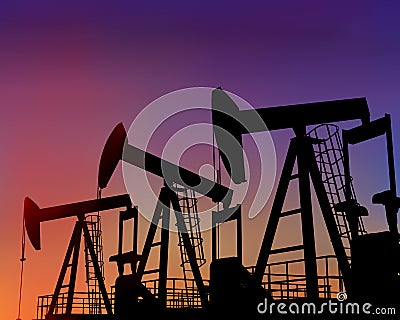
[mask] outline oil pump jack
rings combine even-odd
[[[400,205],[396,192],[395,168],[390,115],[371,121],[368,106],[365,98],[350,99],[288,106],[247,110],[239,110],[233,100],[221,89],[217,88],[213,93],[213,120],[217,143],[221,149],[226,150],[221,156],[227,170],[235,183],[242,183],[245,179],[243,161],[229,161],[229,159],[242,159],[242,135],[265,130],[265,126],[269,131],[289,128],[293,129],[295,136],[291,141],[284,164],[256,265],[251,279],[257,286],[262,283],[270,255],[303,250],[306,279],[306,297],[314,301],[321,297],[315,245],[311,189],[312,182],[332,245],[344,285],[350,299],[399,304],[400,279],[399,274],[400,269],[398,261],[400,254],[397,214]],[[368,210],[357,202],[350,173],[349,152],[349,145],[354,145],[382,135],[386,135],[390,190],[373,195],[372,203],[385,205],[389,231],[372,234],[367,234],[361,217],[368,216]],[[280,219],[295,214],[301,214],[303,244],[286,248],[271,249]],[[301,208],[284,212],[282,210],[290,181],[298,179],[300,204]],[[338,127],[329,123],[360,119],[361,125],[352,129],[343,131],[343,144],[338,136]],[[225,265],[219,261],[215,277],[224,273]],[[348,238],[351,251],[346,251],[343,241],[344,236]],[[220,297],[229,297],[229,292],[221,288]],[[327,131],[324,138],[318,137],[322,127]],[[256,117],[260,117],[265,122],[261,127]],[[293,173],[294,165],[297,158],[297,173]],[[306,126],[318,125],[308,132]],[[366,281],[373,273],[374,281]],[[342,227],[350,231],[341,232]]]
[[[243,160],[231,163],[236,166],[232,167],[228,159],[240,159],[242,155],[242,135],[266,130],[293,129],[295,136],[291,141],[285,162],[282,171],[258,258],[251,280],[252,285],[261,285],[264,277],[270,255],[303,250],[304,254],[304,264],[306,279],[306,295],[308,299],[317,300],[320,294],[318,281],[317,260],[316,255],[310,177],[313,184],[323,216],[345,285],[347,291],[351,292],[351,278],[349,262],[341,239],[315,155],[313,145],[319,143],[318,139],[307,136],[306,126],[325,123],[359,119],[364,123],[369,123],[369,112],[365,99],[355,99],[314,103],[292,106],[288,106],[240,111],[232,99],[221,89],[217,88],[213,93],[212,100],[214,129],[217,143],[222,150],[228,150],[221,156],[226,168],[235,183],[240,183],[245,180]],[[300,213],[301,219],[303,244],[271,250],[280,219]],[[283,212],[283,206],[291,180],[298,180],[300,204],[301,208]],[[347,207],[346,212],[353,214],[358,221],[360,215],[365,213],[362,207],[349,199],[353,203],[353,207]],[[219,294],[223,303],[228,304],[231,296],[222,286]],[[220,260],[215,267],[216,278],[227,268]],[[257,116],[263,120],[264,125],[258,125]],[[297,173],[293,172],[297,159]],[[229,135],[223,133],[229,131]]]
[[[222,161],[233,182],[239,184],[245,181],[242,144],[242,135],[269,130],[293,129],[295,137],[291,139],[257,261],[255,267],[244,267],[242,259],[242,205],[231,207],[232,190],[128,144],[125,128],[120,124],[113,130],[106,143],[100,160],[98,184],[102,189],[106,187],[119,161],[124,161],[161,177],[164,181],[142,251],[138,253],[138,208],[132,205],[129,195],[123,195],[41,209],[29,198],[25,199],[25,223],[28,236],[35,249],[40,249],[40,222],[73,216],[78,218],[56,287],[46,314],[46,319],[91,318],[84,313],[72,315],[80,238],[82,232],[91,254],[107,314],[105,318],[128,319],[144,315],[152,319],[203,319],[218,315],[248,314],[249,318],[257,318],[257,306],[264,298],[293,300],[320,301],[335,297],[337,291],[346,291],[350,299],[381,303],[385,299],[397,304],[400,285],[397,260],[400,252],[396,216],[400,203],[395,187],[394,160],[390,115],[371,122],[366,98],[351,99],[249,110],[239,110],[231,98],[219,87],[212,92],[212,115],[215,137]],[[369,212],[357,202],[350,173],[349,147],[382,135],[386,135],[390,190],[375,194],[372,202],[385,205],[389,231],[367,235],[362,220]],[[178,195],[176,185],[195,191],[223,204],[223,210],[212,212],[212,253],[209,284],[203,279],[199,269],[199,258],[196,254],[196,245],[188,229]],[[110,299],[104,285],[88,230],[83,222],[85,213],[107,210],[124,207],[119,216],[118,252],[109,261],[116,262],[119,275],[116,280],[114,297]],[[170,216],[172,210],[176,217],[179,232],[196,288],[191,291],[192,298],[198,300],[196,304],[180,304],[175,294],[180,288],[169,287],[167,278]],[[300,214],[303,243],[295,246],[272,249],[280,218]],[[314,212],[311,197],[311,181],[333,248],[334,256],[317,257],[315,246]],[[237,256],[220,259],[217,253],[218,241],[215,228],[228,221],[237,221]],[[286,269],[283,280],[274,281],[275,274],[270,270],[280,263],[268,263],[271,256],[295,251],[303,252],[305,259],[282,262]],[[298,179],[300,208],[287,211],[282,211],[290,183]],[[133,251],[123,252],[124,221],[133,219]],[[159,268],[152,270],[146,270],[150,250],[156,246],[160,246]],[[360,126],[342,132],[343,142],[339,138],[339,128],[331,123],[350,120],[361,120]],[[326,261],[331,258],[337,261],[338,275],[329,275],[327,263],[323,275],[318,268],[319,259]],[[290,274],[288,270],[291,263],[304,263],[304,277]],[[143,279],[144,274],[158,274],[156,287],[149,287]],[[63,287],[68,288],[66,307],[60,309],[59,294]],[[159,220],[162,226],[160,243],[154,241]],[[71,266],[69,283],[64,286],[65,270]],[[340,279],[339,288],[333,289],[330,279]],[[125,264],[130,265],[131,273],[125,274]],[[307,126],[316,126],[308,132]],[[277,284],[281,289],[274,289]]]
[[[119,319],[127,319],[138,314],[156,315],[160,316],[160,312],[165,312],[167,304],[167,281],[168,253],[170,226],[170,208],[172,208],[177,221],[179,235],[197,288],[200,305],[206,310],[209,304],[206,287],[201,275],[196,254],[196,239],[189,231],[182,212],[182,208],[174,184],[194,191],[211,198],[214,202],[222,202],[226,209],[230,204],[232,197],[232,190],[198,175],[186,169],[173,164],[128,144],[126,132],[122,124],[118,124],[114,129],[107,141],[101,157],[99,171],[99,183],[100,187],[106,187],[119,161],[121,160],[164,178],[164,185],[160,192],[157,205],[148,232],[141,255],[137,255],[137,225],[134,226],[134,238],[133,251],[122,253],[123,222],[135,216],[120,215],[118,254],[111,257],[110,261],[116,262],[119,270],[119,276],[116,281],[115,292],[115,313]],[[158,273],[157,299],[141,282],[143,274]],[[151,248],[160,245],[159,269],[145,271]],[[162,219],[161,242],[154,241],[158,223]],[[124,264],[130,264],[132,273],[128,275],[124,275]]]
[[[120,213],[118,254],[109,259],[117,263],[119,274],[115,287],[115,299],[114,310],[118,319],[125,319],[138,313],[144,307],[149,308],[148,313],[159,312],[158,307],[166,304],[167,294],[166,282],[168,257],[169,232],[167,228],[170,222],[170,206],[174,210],[183,247],[197,286],[200,303],[206,307],[208,303],[207,294],[197,262],[196,253],[193,242],[189,235],[176,192],[171,189],[172,183],[177,184],[206,196],[217,202],[222,202],[225,206],[229,206],[232,196],[232,190],[198,175],[184,168],[180,167],[126,143],[126,132],[121,123],[114,129],[105,145],[99,167],[98,185],[102,189],[106,187],[117,164],[122,158],[124,147],[126,156],[123,160],[164,178],[166,182],[160,192],[159,199],[141,256],[137,252],[137,228],[138,208],[132,206],[130,198],[127,194],[46,208],[40,209],[32,199],[26,197],[24,203],[24,217],[27,234],[34,248],[40,251],[40,223],[47,221],[76,216],[78,220],[74,229],[53,295],[45,297],[51,302],[41,306],[40,318],[45,315],[46,319],[71,318],[74,304],[74,293],[82,232],[91,258],[106,312],[108,316],[113,316],[113,312],[111,302],[106,290],[96,254],[85,218],[85,214],[123,207],[127,209]],[[122,254],[123,222],[134,218],[134,233],[133,250]],[[143,274],[159,273],[159,281],[157,299],[141,282]],[[156,270],[145,270],[150,251],[153,246],[160,246],[160,267]],[[154,237],[157,230],[157,223],[161,219],[164,228],[161,233],[161,243],[154,242]],[[130,264],[132,273],[124,276],[124,264]],[[68,288],[66,303],[60,293],[63,288]],[[63,284],[69,267],[69,283]],[[81,317],[89,317],[94,315],[84,315],[87,311],[83,309]],[[103,315],[96,314],[95,318]]]

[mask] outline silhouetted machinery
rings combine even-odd
[[[369,123],[343,132],[344,150],[347,156],[349,145],[353,145],[382,136],[386,137],[386,145],[388,166],[389,184],[389,190],[384,191],[373,195],[372,200],[373,204],[380,204],[384,205],[386,213],[386,218],[389,230],[385,232],[367,234],[352,240],[351,248],[353,284],[355,297],[361,300],[378,302],[384,304],[400,304],[399,298],[400,292],[400,251],[397,215],[400,205],[399,199],[396,195],[396,189],[395,166],[392,137],[391,120],[390,115],[386,114],[385,116]],[[349,157],[346,156],[345,168],[346,172],[346,185],[348,186],[351,181],[349,163]]]
[[[28,236],[35,249],[40,249],[40,222],[74,216],[78,218],[54,293],[50,298],[51,302],[42,304],[37,318],[56,319],[83,319],[94,317],[83,309],[78,313],[74,311],[74,293],[81,232],[90,251],[104,304],[105,314],[95,314],[96,317],[127,319],[144,316],[150,319],[204,319],[219,315],[233,316],[238,313],[247,313],[250,318],[257,318],[257,305],[265,299],[282,300],[324,301],[336,298],[336,293],[346,291],[350,300],[399,304],[399,236],[397,228],[397,214],[400,204],[396,191],[393,148],[390,115],[371,122],[366,99],[361,98],[240,111],[229,95],[218,87],[212,94],[212,116],[215,136],[221,159],[233,182],[239,184],[246,180],[243,161],[242,135],[266,130],[293,129],[296,136],[291,140],[280,178],[256,265],[252,267],[243,267],[242,224],[242,205],[231,207],[232,190],[128,144],[126,132],[122,124],[117,125],[106,142],[100,161],[98,183],[101,189],[106,187],[119,161],[124,161],[161,177],[164,181],[142,251],[138,252],[138,208],[133,206],[128,195],[124,195],[41,209],[29,198],[25,198],[25,223]],[[372,234],[366,234],[362,218],[368,215],[368,210],[357,202],[350,174],[349,147],[382,135],[386,135],[390,190],[373,195],[373,202],[385,206],[389,231]],[[116,262],[119,274],[112,297],[107,293],[84,217],[89,212],[102,211],[122,207],[126,209],[120,212],[118,251],[109,261]],[[201,241],[190,232],[185,214],[190,218],[196,211],[185,211],[183,202],[193,201],[186,208],[195,208],[196,202],[193,197],[179,198],[178,193],[189,189],[223,204],[222,210],[212,212],[212,233],[210,275],[209,283],[203,278],[199,267],[205,262],[196,249]],[[171,209],[176,218],[184,256],[182,264],[188,263],[192,279],[185,277],[185,287],[180,287],[168,278],[169,232]],[[286,217],[300,214],[303,243],[291,247],[272,248],[279,222]],[[333,247],[334,255],[317,257],[316,252],[313,207],[311,195],[313,188]],[[236,221],[237,256],[219,258],[217,227],[228,221]],[[290,182],[298,180],[300,208],[287,211],[283,210]],[[123,253],[124,221],[133,219],[133,250]],[[269,263],[270,256],[295,251],[303,252],[303,259]],[[359,119],[360,126],[342,132],[343,140],[340,139],[339,128],[331,123]],[[151,249],[160,246],[158,268],[146,270]],[[291,266],[304,265],[304,275],[290,271]],[[160,242],[154,241],[160,220],[163,227]],[[149,274],[157,275],[152,286],[142,278]],[[66,302],[60,302],[60,292],[64,287],[68,289]],[[71,268],[69,284],[63,284],[67,268]],[[130,267],[130,273],[124,274],[127,263]],[[315,126],[308,132],[307,126]]]
[[[134,316],[138,311],[137,298],[141,297],[150,311],[157,311],[157,306],[166,304],[167,292],[166,284],[167,278],[170,206],[174,209],[184,248],[187,255],[202,304],[207,305],[208,301],[204,284],[198,266],[195,252],[183,218],[177,195],[170,187],[166,182],[160,193],[158,202],[141,256],[137,252],[137,222],[138,214],[136,206],[132,208],[129,195],[124,195],[40,209],[30,198],[26,198],[24,204],[24,216],[27,233],[32,244],[36,250],[40,250],[40,223],[47,221],[74,216],[78,217],[55,290],[46,314],[46,319],[56,318],[61,315],[55,313],[57,307],[61,289],[67,287],[68,291],[66,305],[62,307],[68,317],[72,312],[77,268],[82,230],[86,244],[89,248],[107,314],[113,314],[111,305],[100,270],[87,225],[83,220],[86,213],[101,211],[122,207],[126,207],[125,211],[120,212],[119,239],[118,254],[111,257],[110,261],[116,261],[120,277],[116,280],[115,295],[115,312],[118,318],[123,319]],[[175,165],[126,143],[126,132],[121,123],[114,129],[105,145],[100,162],[98,184],[100,188],[105,188],[122,155],[123,146],[126,148],[126,161],[157,175],[167,174],[169,181],[186,186],[216,201],[229,203],[232,196],[232,190],[219,184],[215,183],[188,170]],[[133,251],[122,253],[123,221],[135,219]],[[146,273],[159,273],[158,300],[141,283],[142,276]],[[151,250],[155,246],[160,246],[160,265],[158,270],[145,271],[146,264]],[[154,239],[159,219],[162,219],[161,242],[155,243]],[[123,275],[125,263],[131,265],[132,275]],[[67,268],[71,268],[69,283],[64,285]],[[147,304],[148,300],[152,302],[152,308]]]

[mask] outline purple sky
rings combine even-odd
[[[261,107],[365,96],[368,101],[373,119],[391,112],[393,123],[395,154],[398,169],[398,152],[400,137],[399,79],[400,75],[400,23],[398,17],[400,5],[397,1],[290,1],[248,2],[244,5],[213,1],[160,3],[153,2],[83,1],[0,1],[0,143],[2,150],[0,161],[0,199],[2,204],[0,239],[3,256],[0,270],[1,302],[0,317],[6,320],[16,316],[20,245],[20,229],[23,197],[29,195],[43,207],[95,197],[98,160],[107,135],[120,120],[128,127],[135,115],[151,101],[170,91],[193,86],[220,86],[244,98],[256,107]],[[48,243],[48,251],[34,252],[29,247],[23,312],[24,319],[33,318],[37,294],[50,293],[53,289],[73,222],[55,222],[42,230],[43,241]],[[360,202],[370,205],[372,193],[387,189],[385,156],[378,153],[383,150],[382,139],[359,147],[352,155],[353,172]],[[278,158],[278,173],[291,135],[290,130],[273,134]],[[258,249],[260,234],[250,240],[254,250],[245,258],[252,264]],[[378,214],[371,214],[371,226],[384,226],[382,211],[377,209]],[[109,193],[124,192],[121,177],[118,173]],[[37,269],[48,267],[48,277],[38,280]]]

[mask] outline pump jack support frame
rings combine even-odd
[[[181,234],[183,243],[188,257],[193,275],[199,294],[203,308],[207,308],[209,303],[205,287],[199,267],[197,263],[195,251],[191,243],[189,235],[184,220],[178,198],[175,192],[170,189],[166,183],[165,183],[160,192],[157,205],[154,211],[153,218],[148,230],[142,253],[138,258],[139,262],[136,270],[133,270],[133,286],[136,287],[141,294],[146,294],[147,298],[154,299],[154,296],[144,288],[141,282],[144,274],[158,272],[159,274],[158,303],[161,308],[166,308],[167,296],[167,274],[168,260],[170,213],[170,209],[173,208],[177,222],[178,230]],[[157,245],[160,245],[160,252],[159,269],[153,270],[145,271],[151,248]],[[154,241],[159,221],[162,220],[161,240],[159,243]],[[113,257],[113,261],[117,261],[123,257],[118,255]]]
[[[296,131],[296,137],[291,140],[286,159],[284,164],[270,216],[264,236],[257,263],[253,279],[256,285],[261,285],[270,254],[287,252],[304,249],[304,255],[306,274],[306,286],[307,298],[312,299],[318,299],[318,278],[316,261],[315,242],[312,210],[310,177],[312,182],[328,232],[334,250],[347,292],[351,294],[350,266],[347,258],[346,253],[337,228],[318,166],[313,150],[314,139],[305,136],[304,128],[300,131]],[[296,213],[301,213],[303,245],[285,248],[281,248],[272,250],[272,246],[280,218]],[[293,210],[286,212],[282,212],[283,207],[290,181],[296,178],[299,179],[300,201],[301,208],[298,210]],[[296,157],[298,165],[298,174],[293,174]]]
[[[58,298],[63,287],[68,287],[67,301],[65,314],[69,315],[72,313],[74,292],[75,288],[78,263],[79,259],[79,255],[82,233],[83,235],[90,253],[97,280],[98,280],[99,286],[105,306],[108,315],[113,315],[112,308],[98,262],[98,261],[86,222],[84,220],[84,215],[78,215],[78,220],[75,225],[67,250],[61,269],[61,271],[55,288],[47,315],[53,315],[57,305]],[[63,285],[67,270],[69,267],[71,268],[69,280],[69,285]],[[72,255],[72,263],[70,261]]]

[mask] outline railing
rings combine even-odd
[[[167,278],[167,303],[166,307],[169,308],[185,309],[188,308],[202,308],[200,295],[197,289],[194,279],[172,278]],[[156,279],[142,282],[147,289],[156,297],[158,296],[158,279]],[[208,287],[209,285],[209,280],[203,280],[205,286]]]
[[[93,312],[93,306],[92,299],[91,295],[87,292],[75,292],[73,301],[72,306],[72,313],[77,314],[106,314],[107,312],[104,304],[102,299],[100,298],[98,302],[98,307],[96,311],[97,312]],[[44,319],[47,313],[50,306],[53,295],[46,295],[42,296],[39,296],[37,302],[37,319]],[[68,292],[64,292],[59,294],[54,311],[54,314],[65,314],[66,310]],[[114,289],[108,294],[112,307],[114,304]]]
[[[272,263],[268,264],[263,280],[262,286],[271,293],[272,297],[277,300],[297,299],[306,298],[306,276],[304,270],[304,259],[296,259],[287,261]],[[167,278],[167,302],[166,307],[176,309],[193,309],[202,307],[200,296],[196,286],[194,279],[172,278]],[[339,271],[336,257],[332,255],[322,256],[317,258],[319,297],[325,299],[336,298],[337,293],[344,291],[344,287],[342,277]],[[72,308],[72,313],[79,314],[93,314],[90,302],[90,295],[86,292],[75,292]],[[37,319],[44,319],[51,302],[52,295],[38,296],[37,315]],[[56,304],[54,314],[61,314],[65,313],[67,300],[67,292],[60,294]],[[158,295],[158,279],[142,281],[142,283],[156,298]],[[110,302],[114,307],[114,287],[112,287],[109,296]],[[105,306],[100,298],[99,305],[100,313],[106,314]],[[247,267],[250,273],[254,273],[255,267]],[[209,285],[209,280],[203,280],[207,289]]]
[[[262,286],[271,293],[272,297],[278,300],[285,299],[306,298],[306,276],[304,270],[304,259],[297,259],[287,261],[272,263],[268,264],[264,276]],[[326,256],[321,256],[317,258],[318,282],[319,298],[335,298],[338,292],[343,292],[344,288],[342,277],[339,271],[336,257],[332,255],[328,255]],[[248,267],[249,273],[254,273],[256,267]]]

